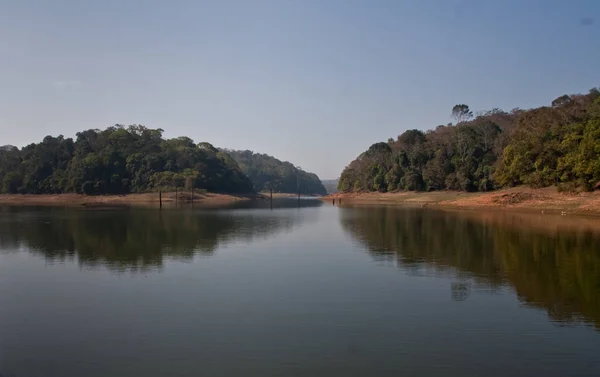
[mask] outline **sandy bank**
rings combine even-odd
[[[581,214],[600,215],[600,192],[584,193],[562,193],[553,188],[535,189],[524,187],[513,188],[484,193],[472,193],[445,191],[420,193],[416,192],[376,193],[338,193],[323,197],[325,201],[341,200],[343,204],[372,204],[377,203],[386,204],[429,206],[448,208],[479,209],[511,209],[525,211],[545,211],[563,214]]]
[[[98,195],[90,196],[79,194],[70,194],[44,195],[33,195],[29,194],[23,195],[0,195],[0,205],[24,206],[26,205],[41,206],[114,206],[159,206],[159,193],[128,194],[126,195]],[[193,199],[195,205],[226,205],[237,201],[246,200],[261,199],[261,195],[244,195],[236,196],[223,194],[209,193],[195,193]],[[178,193],[177,200],[174,192],[162,193],[162,198],[163,206],[174,206],[177,201],[180,204],[191,204],[191,196],[188,192]]]

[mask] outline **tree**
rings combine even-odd
[[[564,96],[561,96],[552,101],[552,107],[559,107],[567,104],[571,102],[572,100],[571,96],[567,95],[562,95]]]
[[[89,195],[93,194],[94,190],[94,182],[90,181],[87,181],[82,184],[81,190],[84,194]]]
[[[4,176],[2,190],[4,193],[13,194],[18,192],[22,184],[22,179],[21,175],[17,172],[10,172]]]
[[[457,124],[468,120],[472,118],[473,114],[468,105],[462,104],[456,104],[452,109],[452,117],[456,120]]]
[[[191,191],[194,187],[194,177],[190,175],[188,175],[185,179],[185,186],[184,186],[186,190]]]

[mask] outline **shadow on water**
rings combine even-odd
[[[302,224],[305,218],[302,212],[284,210],[288,208],[298,207],[298,201],[279,201],[272,211],[265,208],[263,203],[257,203],[234,206],[226,210],[174,209],[162,211],[147,209],[91,210],[46,207],[36,208],[0,207],[0,249],[7,253],[11,250],[26,249],[33,253],[40,254],[50,262],[75,261],[88,268],[104,266],[114,271],[146,271],[160,268],[167,258],[190,262],[195,256],[211,256],[219,246],[238,241],[246,243],[272,236],[280,232],[291,231],[294,227]],[[306,201],[300,203],[301,208],[321,205],[320,201]],[[248,211],[241,208],[255,208]]]
[[[600,232],[583,226],[566,226],[569,219],[558,220],[550,217],[510,214],[494,214],[459,213],[428,210],[386,207],[368,208],[347,208],[340,211],[340,220],[343,228],[355,239],[365,246],[375,259],[395,261],[402,268],[407,270],[432,269],[438,273],[451,272],[458,275],[460,282],[451,285],[452,298],[458,301],[468,299],[470,285],[462,281],[472,281],[479,286],[494,290],[504,286],[511,286],[525,305],[544,309],[553,321],[563,324],[582,322],[593,324],[600,330]]]

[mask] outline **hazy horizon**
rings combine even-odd
[[[584,93],[600,83],[597,71],[600,3],[593,1],[508,1],[501,3],[469,1],[287,1],[172,1],[106,1],[88,4],[65,1],[50,2],[24,0],[0,5],[0,30],[5,39],[0,47],[0,144],[23,146],[50,134],[71,137],[85,129],[134,124],[164,129],[164,137],[191,136],[196,142],[207,141],[218,147],[264,153],[292,163],[325,179],[336,179],[346,165],[370,145],[414,128],[425,130],[450,122],[452,105],[466,103],[474,110],[526,108],[547,105],[561,94]]]

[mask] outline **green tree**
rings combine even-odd
[[[461,123],[470,119],[474,116],[468,105],[462,104],[456,104],[452,109],[452,116],[456,121],[457,123]]]
[[[89,195],[93,194],[94,192],[94,182],[90,181],[87,181],[82,184],[81,190],[84,194]]]
[[[9,172],[4,176],[3,183],[3,192],[6,193],[13,194],[18,192],[23,180],[21,176],[18,172]]]

